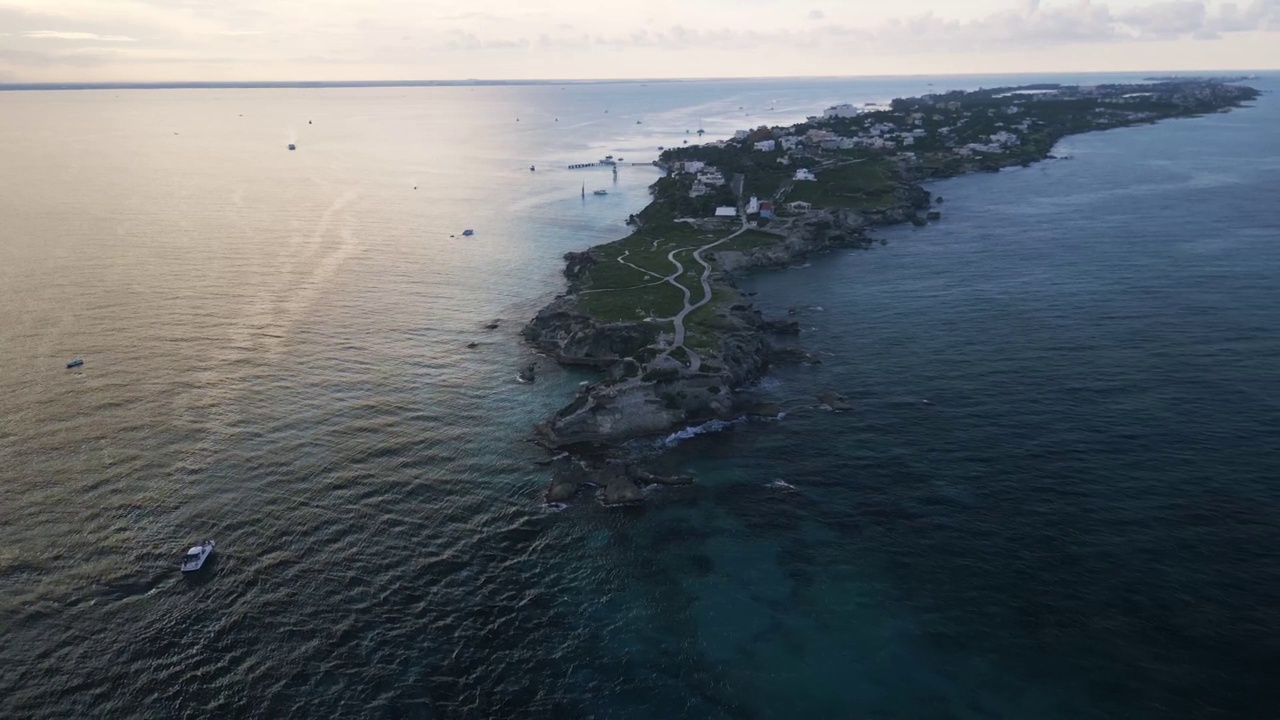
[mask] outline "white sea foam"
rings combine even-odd
[[[661,441],[663,445],[673,446],[699,435],[722,431],[745,422],[745,418],[739,418],[730,421],[718,420],[712,420],[702,424],[685,428],[669,435]]]

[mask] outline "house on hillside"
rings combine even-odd
[[[773,203],[766,201],[759,204],[759,214],[762,219],[773,219],[775,216]]]
[[[813,172],[809,169],[805,168],[801,168],[796,170],[793,180],[798,181],[816,181],[817,179]]]
[[[715,217],[735,217],[737,214],[737,208],[730,206],[721,206],[716,208],[715,213]]]
[[[776,148],[776,141],[771,139],[757,142],[754,145],[755,150],[765,152],[773,152]]]

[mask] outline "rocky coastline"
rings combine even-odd
[[[933,178],[1027,164],[1049,158],[1054,143],[1065,131],[1020,153],[991,154],[935,171],[900,155],[884,162],[880,185],[865,191],[881,193],[874,204],[819,208],[796,202],[795,211],[748,223],[747,201],[738,179],[735,218],[681,218],[681,224],[660,220],[673,202],[656,191],[652,204],[635,217],[637,229],[633,237],[565,255],[566,291],[537,313],[521,332],[534,349],[562,365],[593,368],[601,372],[600,380],[582,383],[568,404],[534,427],[533,440],[556,454],[546,500],[550,503],[566,503],[584,488],[597,488],[604,505],[640,503],[648,486],[689,484],[692,477],[656,475],[643,467],[621,447],[633,438],[668,435],[687,427],[757,415],[777,415],[778,409],[758,406],[745,391],[779,363],[820,362],[778,337],[798,335],[801,327],[794,319],[765,317],[738,287],[735,274],[758,269],[790,267],[813,255],[837,249],[872,247],[872,228],[910,222],[921,226],[941,219],[941,198],[935,198],[921,184]],[[835,411],[851,410],[852,404],[839,392],[818,392],[813,405]],[[684,293],[680,313],[669,298],[639,296],[667,289],[666,284]],[[701,266],[702,289],[687,279],[687,270]],[[647,304],[667,303],[665,311],[643,312]],[[1225,107],[1238,105],[1239,95],[1231,94],[1220,103]],[[635,299],[605,306],[601,297]],[[661,246],[667,236],[679,238]],[[636,264],[648,256],[648,267]]]

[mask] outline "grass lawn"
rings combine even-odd
[[[722,321],[717,313],[739,299],[738,293],[731,288],[712,285],[713,299],[687,316],[685,321],[686,331],[686,345],[703,354],[720,351],[716,340],[718,336],[716,331]]]
[[[777,244],[785,241],[785,237],[757,230],[747,230],[742,234],[730,241],[715,247],[709,252],[714,253],[720,251],[742,251]]]
[[[685,223],[670,223],[657,227],[645,228],[623,239],[596,247],[593,251],[600,261],[588,271],[583,280],[583,288],[591,291],[580,296],[579,307],[585,312],[605,321],[637,321],[649,316],[672,317],[683,307],[683,294],[668,283],[654,284],[658,279],[617,261],[621,257],[627,262],[663,277],[670,275],[676,268],[667,257],[673,250],[686,272],[675,280],[690,289],[692,301],[697,302],[702,296],[700,281],[701,266],[692,258],[693,249],[709,243],[723,236],[716,231],[703,231]]]
[[[896,184],[888,161],[876,159],[854,163],[828,170],[817,172],[817,182],[796,182],[788,197],[788,201],[804,201],[823,208],[849,208],[863,210],[885,209],[894,203],[892,192]]]
[[[649,316],[664,318],[671,317],[678,313],[683,306],[683,295],[677,288],[665,283],[622,290],[580,294],[578,298],[578,307],[584,312],[600,320],[608,322],[619,321],[640,321]]]

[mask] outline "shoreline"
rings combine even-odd
[[[745,270],[789,267],[817,253],[840,248],[871,248],[873,228],[909,222],[920,226],[941,220],[944,200],[923,186],[931,181],[1057,159],[1052,150],[1065,136],[1237,109],[1261,93],[1227,80],[1176,79],[1147,84],[1093,87],[1037,85],[895,99],[890,108],[867,111],[841,105],[793,126],[740,131],[734,139],[666,150],[658,161],[667,173],[651,186],[652,202],[628,221],[636,228],[630,237],[565,254],[567,289],[537,313],[521,332],[528,343],[560,364],[593,367],[605,376],[582,384],[570,403],[534,427],[534,440],[556,454],[547,502],[567,502],[585,487],[599,487],[604,505],[640,503],[645,485],[691,483],[689,477],[664,478],[646,472],[622,445],[639,437],[675,434],[709,422],[777,416],[782,409],[753,403],[748,390],[778,364],[822,362],[801,349],[776,347],[773,337],[800,335],[799,323],[787,318],[765,318],[736,283],[734,274]],[[837,390],[814,388],[813,406],[839,412],[853,408]]]

